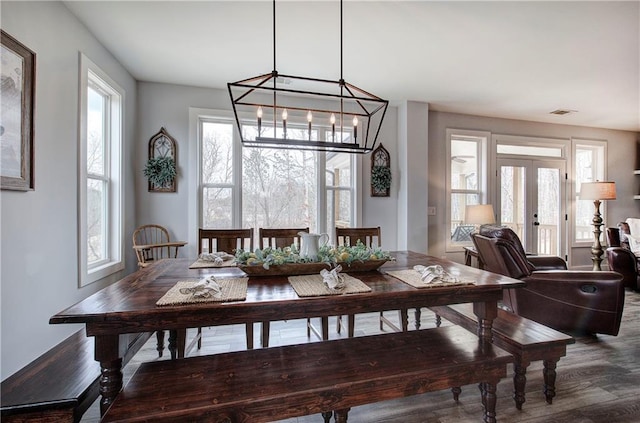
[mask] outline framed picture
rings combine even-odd
[[[1,77],[0,100],[1,107],[0,120],[0,189],[27,191],[34,189],[34,172],[33,155],[34,121],[33,123],[35,91],[34,87],[35,79],[35,53],[5,32],[1,30],[1,49],[0,53],[1,63]]]

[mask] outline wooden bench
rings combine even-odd
[[[100,365],[94,358],[94,338],[86,336],[83,328],[69,337],[5,380],[1,384],[1,409],[2,422],[79,422],[83,414],[97,398],[99,394]],[[125,360],[129,360],[144,344],[151,334],[147,333],[128,336],[130,342],[125,344],[126,349]]]
[[[576,341],[570,336],[533,321],[503,310],[499,309],[497,318],[493,322],[494,344],[514,355],[514,400],[518,409],[522,409],[522,405],[525,401],[526,370],[530,363],[534,361],[543,360],[543,371],[544,385],[543,390],[547,403],[551,404],[555,393],[556,365],[560,358],[566,355],[566,346]],[[473,311],[473,304],[457,304],[457,305],[429,307],[438,317],[442,317],[474,333],[477,331],[477,318]],[[454,396],[456,400],[460,392],[459,388],[453,388]]]
[[[489,343],[480,345],[478,337],[457,326],[345,339],[188,358],[144,363],[119,394],[102,419],[103,423],[151,421],[155,422],[200,421],[220,423],[265,422],[318,413],[328,422],[333,411],[337,423],[345,423],[350,407],[474,383],[480,383],[485,422],[495,422],[496,386],[499,380],[506,375],[506,364],[513,361],[513,357],[505,351]]]

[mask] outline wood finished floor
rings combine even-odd
[[[546,404],[542,391],[542,362],[532,363],[527,372],[526,401],[521,411],[517,410],[513,401],[513,371],[510,365],[507,377],[498,384],[497,419],[502,422],[597,423],[640,422],[640,294],[627,290],[622,324],[619,335],[615,337],[606,335],[590,336],[575,335],[576,343],[568,346],[567,355],[560,360],[557,367],[556,396],[552,405]],[[464,386],[459,402],[454,402],[449,391],[442,391],[352,408],[349,414],[349,423],[475,423],[481,421],[482,411],[478,386]],[[203,355],[245,349],[244,325],[203,328],[204,341],[202,349],[193,351],[190,355]],[[270,346],[310,342],[318,342],[316,338],[307,339],[304,319],[284,322],[271,322]],[[154,336],[124,369],[125,384],[141,362],[158,360]],[[376,313],[357,315],[356,322],[356,336],[380,333]],[[318,414],[304,417],[283,420],[279,423],[321,423],[322,419]],[[83,417],[82,423],[92,423],[100,421],[97,401]],[[422,328],[434,328],[434,315],[424,308],[421,320]],[[335,320],[331,318],[330,339],[341,337],[335,330]],[[397,313],[387,312],[389,316],[396,317]],[[256,344],[259,327],[256,325]],[[168,359],[166,351],[162,359]]]

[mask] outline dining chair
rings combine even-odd
[[[213,252],[224,252],[234,255],[236,250],[240,248],[244,250],[253,251],[254,247],[254,228],[244,229],[211,229],[199,228],[198,241],[198,256],[204,252],[212,253]],[[254,340],[253,322],[246,324],[246,333],[247,349],[253,349],[254,345],[253,338]],[[262,322],[261,343],[262,347],[268,347],[269,333],[270,326],[268,322]]]
[[[139,268],[147,267],[155,261],[166,258],[176,258],[180,247],[186,245],[186,242],[172,242],[168,231],[165,227],[155,224],[149,224],[138,227],[133,233],[133,248],[136,254]]]
[[[309,227],[305,228],[296,229],[292,228],[259,228],[259,247],[262,251],[265,247],[278,248],[290,247],[293,244],[297,245],[299,250],[301,243],[301,237],[297,234],[300,232],[309,232]]]
[[[261,250],[267,247],[274,248],[284,248],[296,244],[299,250],[301,244],[301,237],[297,234],[300,232],[309,232],[309,227],[304,228],[259,228],[259,247]],[[263,320],[262,325],[261,342],[263,347],[268,347],[268,342],[270,330],[270,322]]]
[[[180,247],[186,245],[186,242],[172,242],[168,231],[165,227],[155,224],[148,224],[139,227],[134,231],[132,236],[133,246],[138,262],[139,269],[147,267],[158,260],[168,258],[176,258]],[[158,357],[162,357],[164,348],[164,330],[156,330],[157,344]]]
[[[381,230],[379,226],[377,227],[366,227],[350,228],[336,227],[336,244],[339,246],[347,245],[348,246],[355,246],[359,241],[369,248],[380,248],[382,244],[381,239]],[[354,315],[350,313],[347,317],[347,329],[349,338],[354,336],[355,322]],[[387,324],[396,330],[398,328],[384,316],[384,312],[380,311],[380,330],[383,330],[383,324]],[[337,330],[339,334],[343,323],[342,316],[338,316],[337,325]],[[400,310],[401,325],[404,327],[403,318],[406,322],[406,310]]]

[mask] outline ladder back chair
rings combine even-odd
[[[161,259],[177,257],[179,248],[187,244],[182,241],[172,242],[168,231],[165,227],[155,224],[148,224],[139,227],[134,231],[132,236],[133,246],[138,262],[138,268],[141,269],[146,267]],[[164,348],[164,331],[160,330],[156,331],[157,343],[157,349],[159,357],[162,357]]]
[[[336,244],[340,246],[344,245],[355,246],[359,241],[369,248],[380,248],[382,244],[381,239],[381,230],[379,226],[376,227],[342,228],[336,226]],[[353,337],[354,333],[355,322],[354,315],[350,314],[347,317],[347,328],[349,337]],[[380,312],[380,331],[385,323],[394,329],[399,330],[397,326],[395,325],[385,317],[383,312]],[[400,316],[400,320],[401,326],[405,329],[407,318],[407,309],[399,310]],[[342,322],[342,316],[338,316],[337,327],[338,334],[340,333]]]
[[[300,232],[309,232],[309,227],[305,228],[259,228],[259,247],[261,250],[267,247],[274,248],[284,248],[296,244],[299,250],[301,243],[301,237],[297,234]],[[268,321],[261,322],[262,327],[261,338],[262,347],[268,347],[270,328],[270,322]]]
[[[259,247],[261,250],[266,247],[277,248],[283,248],[291,246],[292,244],[296,244],[299,250],[301,243],[301,237],[297,234],[300,232],[309,232],[309,227],[305,228],[301,228],[297,229],[293,228],[259,228]]]
[[[253,228],[245,229],[209,229],[199,228],[198,243],[198,256],[204,252],[212,253],[213,252],[224,252],[234,255],[238,248],[250,251],[254,251],[254,232]],[[246,335],[247,349],[253,349],[254,345],[253,340],[254,336],[253,327],[253,323],[246,323]],[[261,334],[262,346],[268,347],[268,340],[269,322],[267,322],[266,329],[263,321],[263,329]]]

